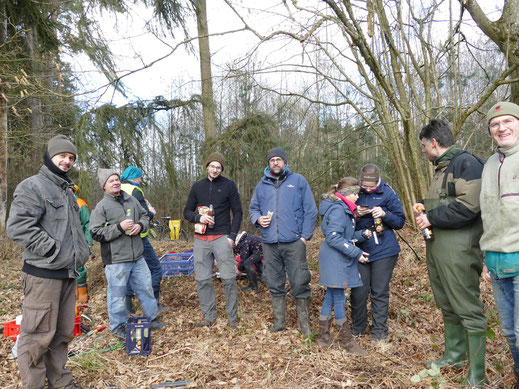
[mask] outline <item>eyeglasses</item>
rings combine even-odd
[[[282,162],[284,160],[281,158],[271,158],[269,161],[269,163],[278,164]]]
[[[490,123],[488,127],[489,127],[490,130],[495,130],[499,129],[500,126],[503,125],[503,127],[507,128],[507,129],[511,127],[516,121],[516,119],[514,118],[507,118],[501,121],[495,121]]]
[[[208,164],[208,168],[214,170],[222,170],[222,167],[220,166],[218,166],[210,164],[209,166]]]

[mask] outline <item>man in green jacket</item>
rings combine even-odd
[[[450,366],[460,367],[468,355],[469,367],[467,381],[472,387],[486,384],[485,365],[485,351],[487,322],[482,310],[483,305],[480,299],[479,281],[483,265],[479,242],[482,233],[479,200],[483,162],[479,159],[455,145],[452,131],[448,123],[442,120],[433,120],[420,131],[422,151],[434,166],[434,173],[427,197],[423,204],[417,203],[413,207],[419,229],[431,228],[435,238],[426,242],[428,272],[436,303],[442,311],[444,324],[445,352],[443,358],[426,364],[435,364],[439,367]],[[420,214],[419,207],[425,206],[426,213]]]
[[[514,370],[516,381],[519,386],[519,315],[518,311],[519,303],[519,291],[516,286],[519,281],[519,225],[516,214],[519,209],[519,183],[517,179],[519,162],[519,106],[509,102],[499,102],[492,107],[487,114],[488,130],[490,135],[498,146],[495,154],[490,157],[484,168],[482,178],[482,188],[480,197],[483,226],[483,234],[480,241],[481,248],[485,253],[485,264],[488,270],[484,272],[487,279],[491,279],[497,309],[499,313],[501,330],[509,345],[514,362]]]

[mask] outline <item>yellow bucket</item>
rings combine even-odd
[[[178,240],[179,238],[180,227],[181,221],[182,220],[178,219],[176,220],[171,220],[169,221],[170,235],[170,239],[173,240]]]

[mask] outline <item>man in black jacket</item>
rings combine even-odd
[[[198,223],[201,229],[195,229],[194,254],[195,276],[199,300],[204,319],[195,327],[211,326],[215,324],[217,314],[214,285],[212,279],[214,259],[218,265],[226,297],[226,308],[230,328],[237,328],[237,288],[233,247],[242,219],[242,209],[239,195],[235,182],[220,175],[224,168],[224,158],[219,152],[214,152],[209,157],[205,165],[208,175],[207,177],[194,183],[189,194],[184,211],[184,218],[192,223]],[[210,207],[213,211],[213,216],[204,212]]]

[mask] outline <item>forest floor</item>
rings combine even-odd
[[[152,347],[150,356],[127,356],[123,348],[104,351],[121,343],[107,329],[90,337],[78,336],[71,345],[79,352],[68,364],[79,386],[91,388],[149,388],[153,384],[177,381],[192,381],[188,387],[211,388],[409,388],[458,388],[466,374],[466,368],[459,370],[448,368],[440,372],[424,370],[423,361],[439,358],[443,347],[443,328],[440,312],[435,305],[427,274],[423,241],[419,233],[407,228],[400,233],[423,260],[418,259],[406,244],[401,240],[402,251],[391,282],[391,298],[389,320],[389,340],[372,346],[368,336],[359,337],[357,342],[370,353],[365,357],[354,356],[339,348],[336,341],[330,349],[320,349],[315,341],[303,340],[298,331],[294,303],[288,299],[286,332],[271,333],[267,330],[272,320],[270,295],[263,284],[257,294],[239,291],[239,327],[234,331],[227,326],[223,290],[220,282],[215,279],[218,309],[217,325],[210,328],[194,328],[193,324],[201,319],[195,285],[194,276],[166,278],[162,282],[162,304],[171,308],[159,316],[168,326],[152,333]],[[510,388],[513,384],[513,366],[509,350],[500,331],[490,284],[482,283],[482,297],[489,322],[489,333],[496,336],[487,338],[486,371],[491,388]],[[11,321],[21,313],[22,292],[20,284],[21,274],[21,250],[1,234],[0,239],[0,324]],[[84,312],[94,320],[92,327],[108,323],[106,304],[106,282],[97,244],[97,258],[87,264],[90,301]],[[307,255],[312,274],[312,299],[311,312],[312,328],[317,331],[319,313],[325,290],[319,284],[317,260],[319,247],[324,237],[316,228],[316,234],[308,246]],[[14,341],[3,336],[0,342],[0,388],[15,388],[20,384],[16,361],[9,358]],[[182,252],[193,247],[191,242],[153,241],[158,256],[171,251]],[[240,287],[247,283],[244,279],[238,281]],[[332,326],[333,335],[337,334],[336,328]],[[421,373],[421,378],[411,378]]]

